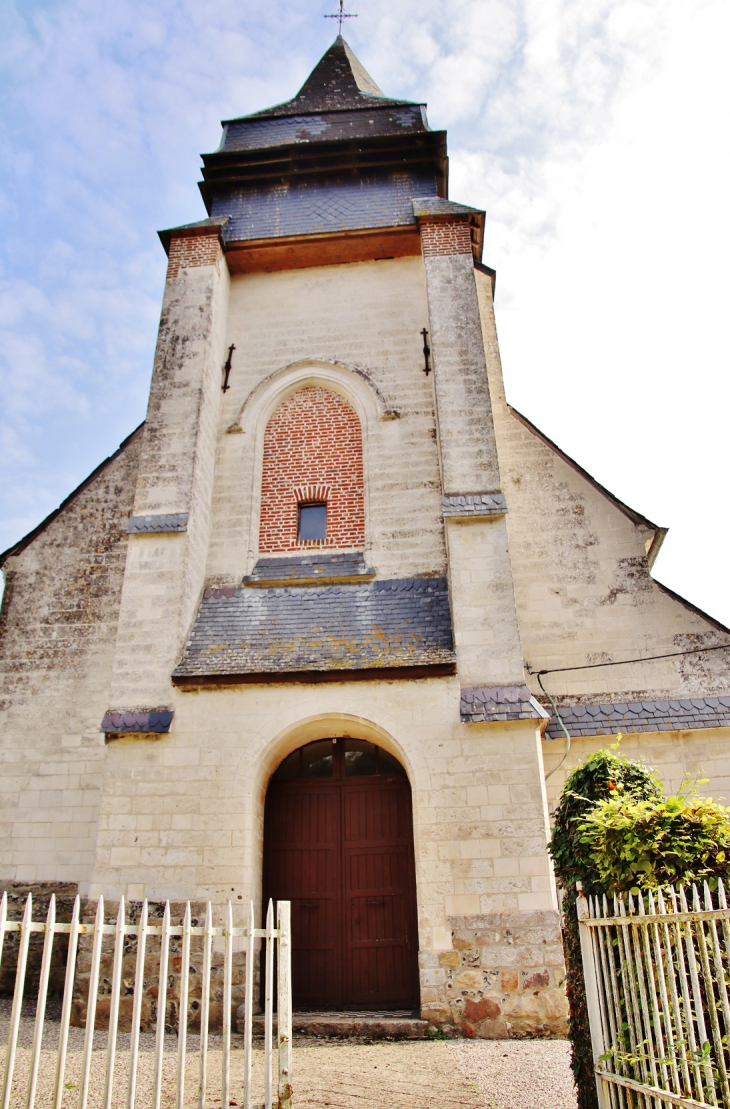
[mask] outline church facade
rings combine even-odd
[[[546,849],[549,807],[570,764],[620,731],[625,752],[650,762],[671,787],[687,773],[708,776],[715,796],[730,787],[730,652],[707,650],[730,641],[729,631],[653,580],[650,569],[666,532],[617,500],[506,402],[494,317],[495,272],[482,262],[485,213],[449,199],[446,134],[429,128],[424,105],[386,98],[339,37],[291,102],[225,123],[220,148],[202,159],[206,219],[161,233],[168,269],[146,421],[47,520],[2,556],[6,582],[0,634],[1,818],[0,872],[6,888],[78,889],[84,898],[230,900],[241,916],[248,899],[289,898],[293,910],[295,1005],[310,1010],[419,1010],[426,1020],[479,1036],[560,1035],[566,1025],[557,894]],[[563,765],[564,733],[537,678],[539,672],[573,738],[572,753]]]

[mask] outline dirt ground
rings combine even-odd
[[[323,1041],[307,1044],[303,1038],[295,1044],[295,1106],[310,1109],[575,1109],[576,1103],[568,1062],[568,1044],[564,1041],[449,1041],[352,1044]]]
[[[576,1108],[568,1064],[568,1044],[564,1041],[415,1041],[363,1043],[296,1036],[294,1041],[293,1064],[294,1109],[567,1109]],[[25,1109],[33,1029],[32,1009],[22,1019],[9,1109]],[[51,1109],[59,1025],[51,1020],[44,1030],[35,1109]],[[83,1030],[71,1028],[61,1109],[77,1109],[84,1037]],[[151,1105],[155,1036],[141,1035],[136,1104],[137,1109],[147,1109]],[[95,1033],[88,1109],[102,1109],[108,1040],[106,1032]],[[129,1055],[129,1035],[118,1035],[112,1109],[126,1108]],[[165,1046],[162,1107],[170,1109],[176,1104],[177,1037],[167,1036]],[[220,1093],[221,1055],[219,1037],[211,1037],[208,1055],[208,1094],[205,1107],[221,1109]],[[185,1069],[185,1108],[198,1107],[199,1039],[191,1035]],[[232,1037],[230,1105],[242,1105],[242,1037]],[[258,1042],[254,1046],[252,1089],[254,1102],[261,1102],[263,1093],[263,1049]],[[0,1058],[4,1068],[10,1003],[0,1001]]]

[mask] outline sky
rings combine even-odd
[[[343,34],[386,95],[427,102],[431,127],[448,130],[451,198],[487,211],[484,261],[497,270],[497,319],[508,400],[617,496],[670,532],[653,570],[656,578],[730,625],[730,516],[726,491],[729,407],[727,306],[730,301],[730,197],[728,5],[716,0],[354,0]],[[217,148],[221,121],[290,99],[336,35],[335,0],[206,0],[0,0],[0,141],[4,159],[0,182],[0,551],[36,526],[144,417],[167,259],[155,232],[206,216],[197,186],[201,152]]]

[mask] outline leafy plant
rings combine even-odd
[[[590,755],[570,773],[563,788],[559,804],[554,815],[554,830],[548,849],[552,855],[558,884],[567,891],[578,881],[583,883],[585,892],[591,892],[587,887],[602,884],[603,880],[590,844],[584,842],[580,824],[598,803],[608,801],[614,797],[633,798],[637,800],[659,800],[665,796],[662,784],[647,767],[618,753],[620,734],[617,743],[609,750],[600,750]]]
[[[689,791],[668,797],[638,798],[629,793],[617,790],[611,796],[598,800],[576,825],[576,835],[583,851],[587,853],[600,883],[607,889],[638,891],[663,886],[715,879],[726,876],[730,870],[730,810],[709,798],[698,798],[696,782]]]

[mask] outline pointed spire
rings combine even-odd
[[[405,105],[412,102],[387,98],[360,62],[342,36],[338,36],[314,68],[295,97],[287,102],[253,114],[247,118],[270,116],[288,116],[303,113],[364,108],[372,106]]]

